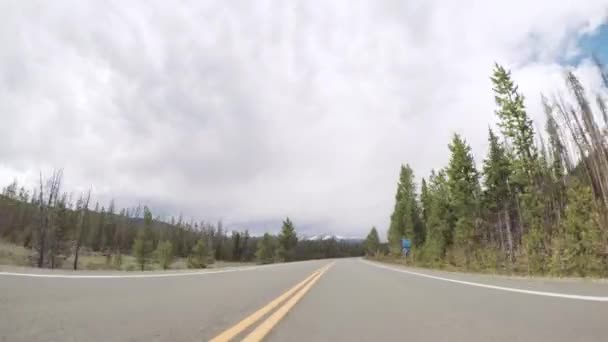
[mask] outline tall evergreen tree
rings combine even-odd
[[[148,241],[152,249],[156,248],[155,247],[155,235],[153,229],[153,218],[151,210],[146,206],[144,206],[143,211],[144,234],[146,241]]]
[[[420,201],[421,205],[421,215],[422,221],[426,224],[430,207],[430,196],[427,184],[425,178],[422,178],[421,185]]]
[[[378,232],[377,233],[376,227],[372,227],[364,242],[366,253],[369,256],[375,256],[379,251],[380,244]]]
[[[449,147],[451,152],[451,156],[447,172],[450,195],[451,206],[456,219],[454,227],[454,244],[464,252],[467,266],[470,261],[470,253],[474,247],[476,231],[476,224],[475,220],[478,213],[478,196],[480,190],[477,171],[475,167],[473,157],[469,145],[456,133]]]
[[[498,138],[489,128],[489,153],[483,164],[484,183],[483,202],[484,207],[494,228],[491,234],[498,242],[501,249],[506,252],[510,260],[513,261],[514,253],[515,248],[511,223],[511,195],[508,182],[511,176],[511,164],[504,147],[499,143]]]
[[[283,222],[282,228],[278,238],[279,247],[277,251],[279,259],[285,261],[290,261],[294,260],[295,254],[295,250],[298,240],[294,226],[290,219],[287,217]]]
[[[557,271],[562,274],[595,275],[605,275],[606,267],[602,261],[602,241],[598,211],[594,206],[593,195],[590,187],[582,185],[578,180],[572,183],[568,189],[568,196],[569,202],[566,207],[564,220],[562,222],[563,243],[560,250],[553,253],[560,253],[561,262]]]
[[[519,93],[518,88],[511,79],[511,73],[496,63],[491,80],[494,85],[495,101],[498,107],[496,113],[499,119],[499,124],[502,133],[509,143],[513,145],[517,163],[515,173],[517,184],[523,187],[527,186],[530,180],[535,177],[535,162],[538,156],[538,153],[534,143],[534,133],[533,122],[529,117],[526,111],[524,103],[524,96]]]
[[[517,87],[511,79],[511,73],[499,65],[496,65],[491,79],[494,85],[495,99],[498,108],[496,112],[499,119],[499,126],[508,143],[512,144],[514,155],[512,159],[512,170],[510,182],[514,192],[519,221],[527,254],[529,270],[531,272],[543,272],[546,254],[546,242],[544,236],[544,226],[545,204],[541,195],[540,167],[538,156],[538,151],[534,143],[534,135],[533,123],[526,112],[523,95],[520,94]]]
[[[402,165],[396,194],[394,210],[391,216],[391,220],[388,233],[389,248],[392,254],[396,255],[401,253],[401,239],[406,238],[411,238],[416,246],[421,246],[424,242],[425,234],[423,225],[420,216],[420,209],[418,204],[416,195],[413,171],[409,165]]]
[[[427,233],[423,252],[425,257],[430,261],[434,263],[441,261],[445,256],[447,248],[451,245],[453,238],[453,233],[452,228],[454,220],[450,200],[450,195],[447,178],[445,170],[441,170],[436,173],[432,171],[428,181],[427,204],[427,217],[425,224]]]
[[[258,263],[265,264],[273,263],[274,261],[275,249],[275,245],[273,237],[269,233],[265,233],[262,238],[258,243],[257,247],[256,256]]]
[[[106,222],[106,212],[105,207],[101,206],[101,210],[97,216],[97,223],[91,233],[90,240],[89,244],[94,251],[100,251],[102,247],[102,243]]]
[[[157,257],[159,262],[164,270],[168,269],[173,261],[174,254],[173,253],[173,247],[171,242],[167,240],[159,244],[156,251]]]
[[[242,260],[241,259],[243,249],[241,235],[238,231],[233,231],[231,236],[232,242],[232,259],[236,261]]]
[[[145,267],[150,261],[151,256],[153,249],[151,240],[146,236],[145,230],[140,230],[137,235],[133,243],[132,251],[136,259],[137,264],[139,265],[142,271],[144,271]]]
[[[199,239],[194,246],[188,259],[188,267],[193,268],[206,268],[209,263],[213,262],[211,255],[213,255],[209,249],[207,244],[204,239]]]
[[[69,239],[69,231],[72,224],[71,217],[71,213],[68,207],[66,193],[60,198],[59,198],[54,206],[52,224],[49,236],[49,263],[51,268],[61,267],[64,258],[68,257],[70,252]]]

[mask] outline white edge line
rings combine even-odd
[[[472,286],[492,289],[520,293],[543,296],[591,301],[602,302],[608,302],[608,297],[579,295],[549,292],[529,290],[499,286],[480,283],[458,280],[436,276],[395,268],[364,260],[359,260],[362,262],[369,265],[390,270],[393,271],[403,273],[449,282]]]
[[[118,274],[96,275],[78,275],[56,274],[43,274],[29,273],[7,272],[0,272],[0,276],[17,276],[26,277],[49,278],[61,278],[84,279],[102,279],[125,278],[144,278],[165,277],[184,276],[203,275],[241,271],[247,271],[262,268],[267,268],[285,265],[289,263],[282,263],[278,264],[237,267],[229,267],[222,269],[206,271],[187,272],[177,273],[167,273],[145,274],[122,275]]]

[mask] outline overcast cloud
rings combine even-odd
[[[373,224],[385,231],[391,212],[400,163],[410,163],[419,178],[448,163],[447,143],[454,132],[461,133],[472,144],[478,164],[485,154],[488,125],[496,121],[489,77],[495,60],[511,69],[526,96],[531,115],[541,118],[539,92],[550,93],[563,85],[561,60],[582,53],[576,44],[581,35],[593,33],[607,18],[607,0],[563,1],[374,1],[0,1],[0,184],[5,185],[15,178],[32,185],[39,171],[64,168],[67,189],[79,192],[92,186],[99,199],[116,198],[121,205],[148,203],[158,214],[179,214],[207,220],[222,219],[232,227],[277,230],[279,221],[288,214],[305,233],[324,232],[363,236]],[[576,69],[588,84],[598,85],[585,60]]]

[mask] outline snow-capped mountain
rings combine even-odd
[[[305,236],[300,237],[301,240],[308,241],[329,240],[333,239],[339,241],[347,241],[354,240],[352,241],[362,240],[361,238],[353,237],[346,237],[338,235],[332,234],[317,234],[319,235]]]

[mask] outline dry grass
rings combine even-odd
[[[137,263],[135,257],[128,255],[121,255],[122,261],[119,267],[116,265],[114,257],[108,258],[100,253],[84,250],[79,254],[78,269],[83,270],[109,270],[132,271],[140,271],[141,269]],[[0,265],[27,266],[32,266],[31,259],[32,251],[24,247],[0,240]],[[207,266],[210,268],[235,267],[241,266],[253,265],[256,263],[250,262],[239,262],[217,261],[213,264]],[[175,258],[169,269],[172,270],[178,270],[187,269],[187,258]],[[158,271],[162,270],[161,264],[152,259],[151,262],[146,265],[145,270],[150,271]],[[72,269],[74,260],[73,255],[63,261],[59,269]]]
[[[10,243],[0,240],[0,265],[6,265],[29,266],[30,264],[30,260],[31,250],[21,246]]]

